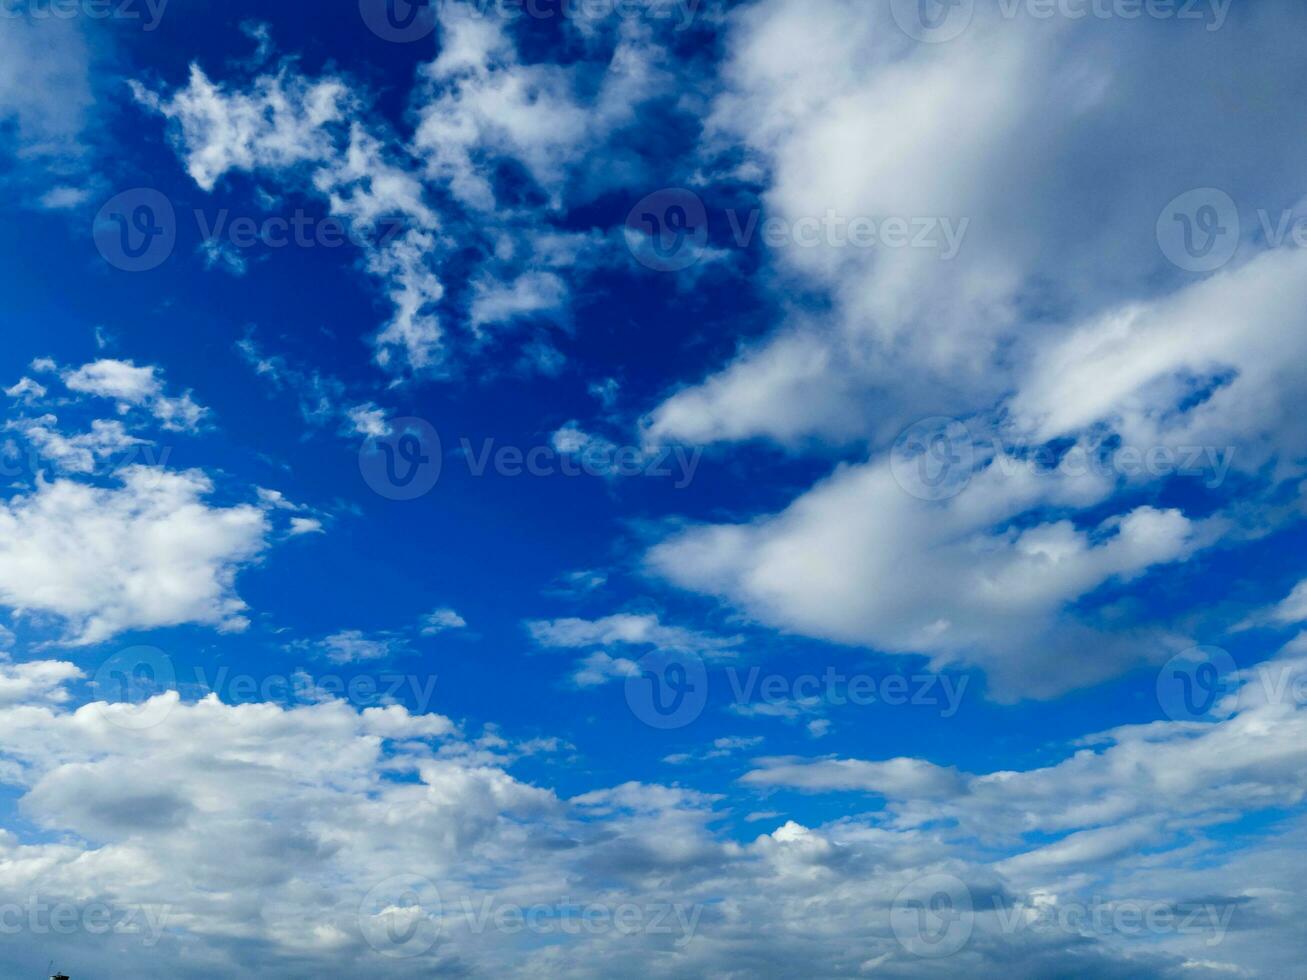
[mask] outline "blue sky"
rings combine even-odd
[[[0,529],[0,959],[5,975],[38,975],[50,960],[72,976],[658,976],[1284,976],[1302,960],[1307,583],[1302,565],[1307,238],[1299,49],[1307,14],[1287,3],[987,0],[491,3],[364,0],[339,6],[14,0],[0,23],[0,251],[4,264]]]

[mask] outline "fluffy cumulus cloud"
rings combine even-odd
[[[1166,639],[1146,629],[1135,635],[1097,627],[1091,613],[1073,611],[1072,604],[1100,587],[1134,578],[1154,567],[1179,560],[1210,541],[1219,527],[1191,520],[1176,510],[1142,506],[1083,527],[1067,516],[1107,498],[1113,482],[1090,472],[1046,471],[1007,456],[990,461],[957,496],[941,502],[921,498],[919,485],[884,460],[843,468],[779,513],[750,523],[690,527],[656,545],[647,556],[652,570],[676,583],[741,604],[764,623],[840,642],[931,656],[938,666],[961,661],[983,665],[1002,696],[1046,696],[1111,676],[1135,659],[1160,654]]]
[[[1172,199],[1196,187],[1221,188],[1241,205],[1246,253],[1259,251],[1257,209],[1293,209],[1301,195],[1291,176],[1307,155],[1302,133],[1273,124],[1299,91],[1287,57],[1266,58],[1302,29],[1302,11],[1279,5],[1221,19],[1220,31],[1209,30],[1217,13],[1171,23],[1173,31],[1119,17],[1035,16],[1030,5],[978,1],[969,28],[947,43],[918,43],[900,27],[911,5],[831,3],[818,18],[796,0],[766,0],[739,8],[727,34],[727,55],[705,154],[721,157],[736,175],[742,144],[764,177],[763,214],[793,228],[806,221],[820,225],[811,247],[772,248],[768,257],[782,289],[798,281],[828,291],[834,314],[815,318],[798,310],[774,337],[749,347],[719,373],[666,401],[651,418],[660,437],[710,441],[761,436],[789,441],[806,434],[883,436],[918,416],[969,412],[1011,390],[1013,366],[1028,363],[1050,333],[1065,334],[1083,318],[1184,283],[1158,247],[1155,222]],[[1204,109],[1230,91],[1262,91],[1268,84],[1282,94],[1252,112],[1215,119]],[[905,245],[873,236],[871,248],[850,245],[854,222],[906,222]],[[1145,80],[1161,64],[1194,96],[1181,107]],[[1274,165],[1246,149],[1263,139],[1276,146]],[[1168,160],[1167,167],[1139,167],[1139,154]],[[1220,49],[1224,73],[1210,72],[1210,53]]]
[[[1040,441],[1076,433],[1099,423],[1109,423],[1132,445],[1181,445],[1237,447],[1234,464],[1253,473],[1271,461],[1277,464],[1279,478],[1298,476],[1307,450],[1307,433],[1294,406],[1307,385],[1307,376],[1300,371],[1302,334],[1296,312],[1303,304],[1302,284],[1307,255],[1301,248],[1264,251],[1236,268],[1154,301],[1111,308],[1039,349],[1010,407],[1016,419]]]
[[[759,759],[742,779],[753,790],[871,795],[884,800],[884,810],[811,827],[773,815],[771,831],[734,843],[712,826],[730,811],[722,799],[676,787],[629,783],[566,797],[510,774],[520,758],[548,747],[470,737],[444,716],[327,700],[295,707],[182,700],[171,690],[145,701],[67,706],[56,692],[79,672],[55,661],[4,677],[5,692],[20,683],[45,703],[0,704],[1,771],[39,837],[4,836],[0,893],[9,901],[36,894],[46,908],[92,909],[114,929],[57,932],[51,950],[79,966],[112,949],[121,969],[183,967],[189,976],[237,970],[309,977],[329,968],[379,975],[611,976],[638,955],[655,977],[754,975],[907,976],[953,974],[1222,977],[1253,967],[1281,976],[1301,953],[1301,902],[1286,855],[1306,831],[1297,823],[1230,853],[1210,853],[1219,824],[1302,797],[1303,710],[1250,676],[1211,719],[1113,730],[1048,768],[970,776],[920,760]],[[722,740],[717,757],[750,748],[756,740]],[[1273,663],[1298,677],[1303,660],[1287,653]],[[949,915],[928,901],[942,890],[954,902]],[[935,960],[930,940],[947,941],[950,957]],[[1207,854],[1202,874],[1183,868],[1197,854]]]
[[[380,442],[421,381],[483,366],[554,384],[591,288],[640,282],[632,306],[665,292],[706,315],[686,351],[667,345],[647,375],[606,363],[575,385],[601,419],[562,403],[532,423],[538,438],[566,457],[611,456],[620,430],[640,460],[704,445],[725,466],[670,505],[654,491],[621,515],[634,560],[586,551],[597,534],[567,534],[567,577],[547,567],[526,590],[572,606],[467,618],[445,602],[442,560],[375,570],[444,521],[496,505],[493,487],[448,481],[430,511],[388,509],[314,601],[267,609],[243,576],[277,539],[291,552],[333,546],[390,501],[304,503],[326,466],[285,467],[233,500],[224,472],[121,464],[161,431],[199,443],[222,421],[158,366],[101,352],[83,364],[39,358],[8,388],[3,433],[48,461],[0,499],[0,783],[0,929],[41,938],[3,961],[33,975],[51,959],[74,976],[299,977],[795,977],[1216,978],[1296,975],[1306,954],[1301,864],[1307,841],[1307,633],[1307,585],[1297,567],[1307,435],[1298,407],[1307,395],[1307,251],[1287,231],[1302,213],[1307,131],[1291,123],[1307,92],[1298,52],[1307,12],[1290,4],[1171,4],[1171,19],[1100,5],[1084,16],[1008,0],[936,5],[943,22],[916,21],[929,2],[753,0],[701,19],[702,37],[673,37],[676,15],[511,21],[461,3],[435,5],[435,49],[401,79],[280,50],[267,27],[245,25],[257,55],[139,72],[124,113],[166,135],[165,153],[216,206],[247,188],[304,200],[349,226],[359,269],[385,301],[361,372],[301,362],[244,334],[235,353],[310,426]],[[800,687],[696,714],[695,728],[655,743],[629,682],[672,663],[666,693],[688,699],[688,662],[720,674],[771,655],[807,670],[813,649],[831,661],[978,669],[990,700],[942,732],[875,719],[857,741],[828,702]],[[94,97],[81,23],[7,17],[0,38],[0,147],[50,167],[40,206],[75,213],[89,197],[79,169]],[[672,171],[712,208],[755,202],[754,238],[724,262],[711,242],[698,268],[661,279],[634,265],[609,206]],[[507,621],[503,655],[446,658],[458,687],[411,675],[367,706],[326,683],[272,700],[273,667],[223,659],[257,645],[363,681],[479,642]],[[213,645],[175,658],[265,673],[241,703],[234,683],[171,683],[160,651],[87,663],[124,632],[195,624]],[[1247,545],[1277,559],[1275,577],[1207,603],[1227,580],[1188,584]],[[1226,262],[1185,261],[1172,238],[1197,229],[1222,240]],[[404,613],[323,620],[371,588]],[[527,734],[452,715],[495,703]],[[749,325],[708,298],[747,285]],[[1193,644],[1228,627],[1239,658]],[[568,708],[528,714],[548,684]],[[744,474],[751,486],[737,497],[705,485]],[[485,552],[517,557],[512,528]],[[1085,689],[1116,679],[1122,705]],[[707,334],[718,323],[741,326],[739,342]],[[428,408],[467,421],[454,397]],[[1171,213],[1201,188],[1201,211]]]
[[[18,663],[0,662],[0,703],[8,706],[67,702],[70,696],[65,688],[69,682],[82,676],[82,671],[73,664],[63,661],[40,660]]]
[[[206,416],[206,409],[195,402],[189,391],[176,396],[167,396],[158,368],[150,365],[138,366],[133,362],[106,358],[64,371],[60,377],[71,392],[111,399],[117,403],[120,413],[139,407],[150,413],[164,429],[175,431],[193,431]]]
[[[429,87],[422,95],[414,146],[423,153],[430,176],[447,184],[459,199],[480,211],[494,210],[498,202],[487,164],[506,159],[521,165],[555,205],[561,204],[564,188],[576,175],[577,165],[606,142],[613,130],[636,123],[636,109],[660,86],[669,82],[661,53],[638,24],[628,21],[608,61],[583,62],[578,66],[524,63],[502,21],[453,5],[442,12],[443,47],[439,56],[423,71]]]
[[[195,401],[190,391],[169,395],[160,367],[104,357],[76,368],[61,368],[51,359],[39,359],[30,366],[35,374],[56,376],[66,391],[52,393],[51,388],[26,375],[4,391],[13,402],[4,429],[25,441],[31,451],[28,457],[33,472],[51,470],[59,474],[83,474],[108,473],[139,460],[152,464],[165,461],[172,449],[156,447],[153,441],[138,434],[152,428],[171,433],[198,434],[210,413]],[[101,398],[113,402],[118,419],[90,418],[86,431],[73,431],[71,421],[61,421],[60,415],[89,411],[98,416]],[[57,407],[59,415],[48,409]]]
[[[1298,515],[1275,502],[1295,492],[1307,448],[1296,406],[1306,391],[1300,365],[1303,251],[1273,233],[1292,224],[1302,192],[1282,162],[1307,158],[1300,131],[1266,134],[1248,118],[1213,120],[1206,108],[1224,91],[1259,92],[1269,79],[1295,90],[1286,59],[1262,57],[1304,26],[1300,11],[1269,7],[1228,20],[1215,6],[1174,32],[1116,17],[1036,16],[1027,5],[980,2],[948,44],[913,39],[911,5],[832,3],[820,17],[791,0],[766,0],[740,8],[730,22],[719,94],[701,151],[707,180],[739,181],[741,145],[761,186],[762,214],[792,229],[805,222],[821,230],[807,245],[764,249],[782,325],[707,377],[671,392],[644,420],[651,442],[737,443],[763,438],[797,452],[851,446],[870,453],[865,462],[844,465],[777,513],[675,531],[649,553],[652,570],[685,587],[725,599],[769,624],[840,642],[984,665],[1004,695],[1048,695],[1109,677],[1177,642],[1145,622],[1093,621],[1111,587],[1185,558],[1229,533],[1265,535]],[[1210,490],[1238,481],[1247,498],[1215,516],[1139,504],[1139,489],[1177,474],[1065,465],[1067,445],[1080,461],[1128,451],[1203,460],[1187,469]],[[1198,271],[1166,255],[1171,201],[1207,186],[1238,203],[1222,212],[1230,261]],[[918,419],[959,418],[944,446],[970,480],[961,494],[926,492],[892,478]],[[1183,107],[1142,79],[1164,64],[1195,94]],[[854,247],[850,229],[906,224],[907,239]],[[817,290],[827,304],[820,313],[787,299],[796,285]],[[1276,145],[1277,164],[1267,167],[1245,147],[1264,136]],[[1138,153],[1156,154],[1175,165],[1138,167]],[[928,432],[920,455],[929,463],[941,444]],[[1227,66],[1219,80],[1207,69],[1216,48]],[[1271,120],[1291,102],[1261,106]]]
[[[146,441],[129,435],[122,423],[115,420],[94,420],[88,432],[67,436],[58,429],[58,418],[52,414],[39,417],[15,419],[6,424],[6,428],[20,433],[43,457],[62,470],[75,473],[92,473],[101,461],[138,446],[146,445]]]
[[[201,471],[173,472],[132,465],[118,473],[116,487],[98,487],[61,478],[0,503],[0,603],[23,614],[52,616],[66,624],[66,641],[80,645],[100,642],[126,630],[193,622],[240,630],[246,625],[245,604],[234,591],[236,573],[257,558],[264,547],[267,527],[263,511],[252,505],[213,507],[204,500],[214,487]]]
[[[467,621],[454,609],[447,607],[437,609],[422,617],[420,628],[422,635],[434,636],[452,630],[458,630],[467,627]]]

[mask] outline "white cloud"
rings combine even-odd
[[[405,641],[400,637],[385,633],[370,635],[358,630],[345,630],[305,645],[335,664],[355,663],[387,659],[407,649]]]
[[[444,607],[427,614],[422,618],[420,627],[422,635],[430,636],[454,629],[464,629],[467,625],[466,620],[452,608]]]
[[[141,936],[115,939],[115,961],[125,969],[166,968],[182,975],[274,971],[291,958],[307,971],[411,977],[414,961],[381,956],[365,939],[364,894],[398,874],[427,879],[441,898],[440,936],[430,966],[478,974],[596,978],[617,975],[636,950],[667,980],[731,973],[845,975],[875,961],[893,976],[933,972],[896,940],[890,908],[903,889],[943,873],[968,890],[975,912],[968,943],[944,962],[949,975],[1217,977],[1235,967],[1285,975],[1303,907],[1294,885],[1304,828],[1299,820],[1225,854],[1209,853],[1207,827],[1299,798],[1304,790],[1302,708],[1250,698],[1222,722],[1159,724],[1108,732],[1060,763],[1042,769],[971,776],[916,760],[762,759],[744,784],[759,791],[869,792],[885,796],[885,809],[812,827],[746,808],[743,819],[776,821],[775,830],[738,842],[713,829],[728,812],[721,799],[685,788],[632,783],[591,790],[569,800],[513,777],[504,768],[526,747],[492,736],[468,742],[443,715],[413,715],[398,706],[359,711],[335,699],[300,708],[182,701],[171,691],[151,701],[152,727],[123,726],[141,706],[89,704],[72,711],[53,690],[79,673],[69,664],[32,668],[38,704],[0,704],[0,768],[41,835],[0,835],[0,897],[159,910]],[[566,909],[589,905],[662,909],[673,931],[559,929],[546,945],[531,931],[497,929],[492,912],[505,905]],[[1094,902],[1181,908],[1214,904],[1218,915],[1188,930],[1092,930],[1058,926],[1056,912]],[[51,934],[49,954],[88,963],[105,952],[97,936]],[[725,737],[710,751],[739,752],[755,740]],[[1196,849],[1208,851],[1202,870],[1189,870]],[[476,927],[481,909],[491,910],[490,926]],[[275,864],[293,854],[293,876]]]
[[[421,71],[412,95],[415,129],[409,141],[379,123],[362,88],[340,75],[306,78],[292,61],[243,83],[215,82],[196,64],[185,86],[167,94],[134,85],[137,101],[170,121],[174,144],[197,185],[212,192],[226,174],[243,171],[315,193],[358,235],[364,267],[378,280],[394,311],[371,339],[376,363],[396,374],[441,374],[457,341],[475,348],[490,342],[483,328],[533,317],[563,318],[570,298],[569,271],[617,261],[604,234],[557,230],[567,196],[585,200],[620,185],[638,167],[633,156],[618,169],[600,153],[615,134],[635,124],[638,105],[666,94],[662,49],[634,20],[615,33],[588,36],[584,57],[566,65],[524,63],[503,22],[457,5],[440,7],[441,54]],[[542,206],[496,207],[496,190],[486,176],[500,163],[515,163],[548,201]],[[451,253],[481,252],[479,265],[457,297],[447,297],[441,270]],[[437,216],[427,199],[449,202],[449,213]],[[441,311],[452,301],[463,306],[461,319]],[[551,360],[535,357],[535,369],[550,368]],[[534,351],[553,349],[536,341]]]
[[[401,234],[364,247],[367,268],[381,280],[396,312],[376,336],[377,359],[385,367],[399,354],[397,367],[423,371],[436,365],[443,335],[432,310],[444,290],[427,261],[435,246],[436,217],[425,203],[421,183],[391,159],[404,151],[384,143],[362,126],[363,103],[344,79],[330,76],[311,81],[289,68],[253,79],[245,92],[215,84],[197,64],[192,66],[188,85],[166,98],[136,84],[136,99],[174,123],[174,139],[191,176],[201,188],[211,192],[228,172],[267,173],[280,180],[306,185],[325,198],[333,213],[343,218],[363,242],[381,218],[399,216],[410,226]]]
[[[814,761],[785,758],[757,759],[761,767],[746,774],[741,780],[746,784],[762,786],[783,786],[817,792],[853,790],[898,798],[920,799],[949,798],[962,791],[963,781],[956,771],[935,766],[919,760],[902,758],[877,763],[851,759],[831,759]]]
[[[92,52],[80,24],[66,19],[25,17],[20,14],[6,17],[6,29],[0,36],[0,122],[14,125],[18,156],[48,158],[46,162],[75,160],[83,155],[83,134],[89,123],[95,101],[91,72]]]
[[[1255,209],[1297,208],[1300,193],[1294,176],[1307,161],[1303,134],[1266,129],[1302,95],[1285,62],[1260,56],[1303,28],[1303,11],[1276,8],[1217,35],[1204,30],[1152,33],[1123,18],[1032,17],[1024,4],[1005,17],[999,4],[977,3],[970,28],[948,44],[916,44],[896,25],[894,7],[838,0],[815,17],[801,0],[765,0],[737,10],[725,34],[726,60],[702,152],[705,182],[734,183],[743,158],[765,185],[758,198],[763,218],[848,224],[854,220],[969,223],[960,251],[950,260],[931,247],[849,247],[848,235],[810,247],[767,249],[763,272],[785,322],[771,337],[743,348],[729,366],[667,400],[651,417],[658,438],[705,441],[763,437],[794,444],[800,437],[884,439],[918,417],[985,411],[1013,389],[1033,352],[1099,312],[1169,291],[1184,280],[1159,250],[1154,224],[1169,200],[1194,187],[1221,187],[1245,208],[1245,240],[1254,239]],[[1228,116],[1214,122],[1206,108],[1230,92],[1280,92],[1259,121]],[[1181,107],[1147,81],[1160,63],[1195,97]],[[814,317],[792,300],[795,282],[828,298],[830,307]],[[1217,80],[1208,69],[1213,44],[1228,72]],[[1245,148],[1272,144],[1280,167]]]
[[[635,123],[635,110],[669,80],[659,64],[658,48],[637,30],[623,31],[607,62],[583,61],[569,65],[523,63],[503,21],[455,5],[441,8],[442,52],[424,71],[428,85],[419,104],[419,123],[413,140],[415,151],[425,160],[428,177],[447,184],[463,203],[482,212],[496,209],[496,190],[486,178],[488,160],[511,160],[521,165],[536,184],[558,203],[575,166],[602,146],[616,128]]]
[[[470,320],[474,329],[489,325],[504,324],[516,319],[546,313],[551,314],[566,307],[570,292],[561,277],[549,272],[527,272],[509,282],[502,282],[495,278],[482,278],[473,284],[475,295],[470,308]]]
[[[640,668],[634,661],[622,657],[615,658],[603,651],[596,651],[577,662],[571,677],[572,682],[579,688],[590,688],[602,686],[613,680],[622,680],[640,675]]]
[[[219,239],[209,239],[202,242],[197,249],[204,259],[206,269],[220,268],[238,278],[244,276],[248,270],[248,263],[238,249],[230,243]]]
[[[82,672],[76,665],[61,661],[31,661],[20,663],[13,663],[0,660],[0,705],[5,706],[37,705],[49,703],[57,704],[66,702],[70,697],[66,689],[67,683],[82,677]]]
[[[349,404],[352,396],[344,382],[333,376],[294,364],[285,357],[266,353],[250,335],[237,342],[238,352],[255,372],[278,390],[289,389],[298,402],[300,412],[305,421],[315,426],[338,425],[340,434],[346,437],[363,436],[384,436],[389,432],[388,419],[391,412],[371,401]]]
[[[290,72],[258,77],[248,92],[229,92],[214,84],[198,65],[191,65],[189,84],[165,102],[138,84],[133,87],[139,101],[177,121],[179,148],[185,153],[188,172],[200,187],[210,191],[229,170],[281,169],[324,160],[334,152],[328,125],[343,122],[353,103],[348,88],[334,77],[312,82]]]
[[[72,391],[115,400],[123,412],[132,407],[142,407],[151,413],[165,429],[176,431],[194,431],[207,414],[207,410],[194,401],[189,391],[175,397],[166,395],[159,369],[154,366],[137,366],[134,362],[106,358],[64,371],[62,377],[64,384]]]
[[[316,518],[302,517],[291,517],[290,522],[290,528],[289,533],[293,536],[298,536],[306,534],[316,534],[325,533],[322,521]]]
[[[378,438],[383,437],[389,433],[390,429],[386,411],[370,402],[349,408],[346,412],[346,417],[355,434]]]
[[[64,384],[71,390],[114,399],[132,405],[140,405],[161,393],[161,384],[156,375],[156,369],[151,366],[138,367],[133,362],[110,359],[103,359],[63,373]]]
[[[1215,529],[1189,520],[1178,511],[1141,507],[1085,528],[1068,519],[1016,520],[1022,515],[1038,516],[1042,508],[1077,510],[1103,501],[1112,484],[1095,474],[1071,475],[995,459],[975,474],[963,493],[944,501],[921,500],[898,482],[887,461],[844,467],[778,514],[748,523],[691,527],[673,535],[649,551],[649,567],[676,584],[738,603],[767,625],[839,642],[930,656],[937,666],[966,660],[986,667],[1000,695],[1048,696],[1111,676],[1133,661],[1166,649],[1123,631],[1103,632],[1066,611],[1067,605],[1112,580],[1132,578],[1158,564],[1176,561],[1210,540]]]
[[[533,621],[526,624],[533,639],[542,646],[556,648],[581,648],[605,645],[649,646],[658,650],[694,652],[707,655],[732,656],[732,650],[743,642],[742,636],[722,637],[681,627],[664,625],[656,614],[618,614],[595,620],[573,618]]]
[[[1229,118],[1214,125],[1206,108],[1229,92],[1302,85],[1256,52],[1304,26],[1302,11],[1267,11],[1224,33],[1139,31],[1125,21],[1001,15],[993,4],[977,3],[971,28],[948,44],[916,44],[896,25],[891,4],[833,3],[819,17],[797,0],[766,0],[740,9],[728,24],[722,82],[701,151],[705,182],[731,186],[743,166],[765,185],[759,199],[762,219],[967,219],[969,237],[950,261],[928,248],[858,248],[832,243],[764,251],[762,279],[773,292],[780,325],[701,381],[674,391],[648,414],[644,432],[652,442],[773,440],[793,449],[869,448],[867,464],[841,467],[778,513],[681,531],[651,552],[651,567],[682,587],[722,597],[772,626],[826,639],[985,665],[1003,694],[1049,695],[1108,677],[1175,642],[1146,623],[1100,625],[1070,607],[1098,589],[1185,557],[1237,525],[1262,534],[1300,514],[1268,504],[1281,481],[1300,477],[1307,439],[1298,406],[1307,391],[1303,362],[1304,250],[1257,240],[1257,213],[1301,215],[1296,173],[1307,163],[1307,139]],[[910,422],[940,414],[968,419],[976,432],[1026,449],[1062,437],[1091,452],[1114,438],[1141,451],[1190,447],[1219,454],[1259,485],[1252,503],[1200,524],[1175,511],[1111,500],[1149,479],[1004,479],[1003,453],[958,499],[925,504],[899,491],[890,479],[887,449]],[[1241,204],[1242,242],[1228,268],[1200,281],[1169,264],[1157,242],[1157,217],[1177,194],[1201,185],[1223,188]],[[1181,107],[1145,80],[1163,63],[1195,98]],[[1268,141],[1294,166],[1268,168],[1245,148]],[[1208,70],[1211,44],[1219,46],[1229,74],[1217,82]],[[822,297],[814,306],[794,299],[796,285]],[[1295,98],[1265,110],[1269,125]]]
[[[57,416],[46,415],[35,419],[20,419],[9,422],[5,428],[18,432],[34,446],[44,459],[54,464],[57,469],[71,473],[93,473],[100,461],[137,446],[148,445],[147,441],[130,436],[121,422],[114,420],[93,420],[89,432],[69,436],[59,431]]]
[[[711,659],[728,659],[737,656],[736,648],[743,642],[742,636],[722,637],[677,626],[664,625],[656,614],[616,614],[596,620],[573,618],[531,621],[525,624],[533,640],[542,647],[557,649],[618,648],[643,648],[654,652],[689,653]],[[574,663],[570,680],[578,688],[592,688],[639,675],[641,666],[628,656],[615,656],[607,650],[593,650]]]
[[[769,787],[783,786],[814,792],[865,792],[885,796],[897,827],[956,818],[959,835],[976,835],[983,841],[1010,841],[1021,835],[1070,834],[1056,845],[1024,851],[1021,862],[1008,862],[1011,869],[1094,862],[1103,856],[1087,842],[1115,839],[1110,827],[1141,838],[1121,846],[1122,851],[1173,839],[1183,826],[1201,827],[1208,818],[1244,806],[1273,807],[1294,804],[1307,790],[1301,765],[1300,729],[1307,721],[1305,706],[1293,691],[1307,673],[1307,659],[1287,648],[1280,656],[1229,681],[1231,690],[1215,721],[1163,721],[1124,727],[1082,739],[1077,751],[1056,764],[1040,769],[971,775],[910,758],[876,762],[844,759],[764,759],[743,781]]]
[[[1157,301],[1112,309],[1045,345],[1032,363],[1011,406],[1015,416],[1034,429],[1036,439],[1056,438],[1107,421],[1132,445],[1190,445],[1237,448],[1233,461],[1240,470],[1254,472],[1276,455],[1285,475],[1299,471],[1295,461],[1307,451],[1307,433],[1295,405],[1307,386],[1307,372],[1301,367],[1307,348],[1300,312],[1307,303],[1307,252],[1298,248],[1265,252],[1234,271],[1219,274]]]
[[[1289,595],[1278,604],[1273,611],[1274,618],[1280,623],[1298,623],[1307,621],[1307,580],[1297,584]]]
[[[211,507],[203,500],[214,488],[202,471],[172,472],[133,466],[118,472],[118,488],[95,487],[64,479],[39,483],[35,490],[0,503],[0,603],[22,612],[50,614],[66,622],[68,643],[83,645],[101,642],[125,630],[195,622],[235,631],[245,627],[244,604],[233,589],[238,570],[256,559],[264,547],[267,527],[263,513],[255,506]]]
[[[61,185],[51,189],[41,196],[39,200],[40,206],[48,210],[70,210],[78,207],[87,201],[90,197],[91,191],[86,188]]]
[[[707,748],[695,751],[671,754],[665,757],[663,761],[675,765],[683,765],[693,762],[706,761],[731,757],[737,753],[755,748],[764,742],[763,736],[727,736],[715,738]]]
[[[25,402],[31,402],[43,398],[47,393],[46,387],[28,377],[23,377],[16,383],[4,391],[7,396]]]

